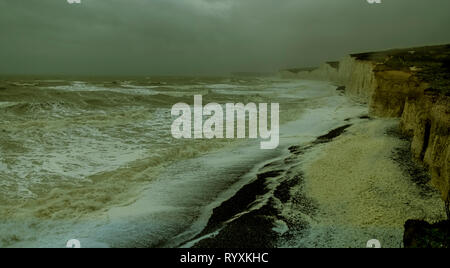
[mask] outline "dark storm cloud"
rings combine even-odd
[[[85,74],[216,74],[234,71],[271,71],[286,67],[316,65],[324,60],[337,59],[347,53],[354,52],[450,42],[449,19],[450,0],[383,0],[383,4],[371,5],[365,0],[118,0],[82,0],[82,4],[68,4],[66,0],[0,0],[0,73]]]

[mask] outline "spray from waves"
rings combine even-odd
[[[134,85],[132,81],[115,82],[111,85],[106,86],[104,85],[96,85],[81,81],[75,81],[68,85],[51,86],[41,87],[41,89],[72,92],[111,92],[121,94],[141,96],[156,96],[156,98],[163,96],[182,97],[187,95],[191,95],[208,92],[204,90],[202,91],[202,87],[197,85],[181,85],[171,86],[166,83],[157,83],[157,85],[148,84],[142,85]],[[208,88],[208,86],[204,86],[204,88]]]
[[[48,101],[50,102],[36,103],[9,103],[9,105],[0,106],[0,110],[3,110],[4,113],[12,113],[16,115],[23,115],[30,114],[35,115],[52,113],[53,114],[57,113],[58,114],[68,114],[74,109],[73,105],[64,102],[56,101]]]
[[[158,92],[151,89],[158,87],[148,86],[141,87],[137,86],[136,87],[127,82],[123,83],[121,87],[107,87],[94,85],[86,82],[80,81],[75,81],[68,85],[64,85],[54,86],[45,87],[45,89],[57,90],[58,91],[81,92],[96,92],[103,91],[121,93],[127,94],[144,95],[154,95]]]
[[[124,206],[134,203],[140,195],[147,187],[148,183],[153,181],[170,163],[184,159],[189,159],[197,157],[207,151],[215,150],[226,145],[212,142],[201,143],[201,148],[196,144],[178,146],[166,151],[160,152],[156,155],[131,162],[114,170],[99,173],[89,176],[89,180],[62,180],[62,176],[58,176],[59,181],[47,186],[42,181],[37,188],[32,188],[34,195],[31,199],[24,196],[19,200],[11,198],[1,201],[0,227],[2,231],[0,235],[1,247],[20,246],[22,242],[24,246],[29,245],[30,235],[40,239],[54,234],[49,230],[57,230],[66,231],[77,224],[86,224],[86,219],[96,219],[111,208]],[[54,242],[42,245],[50,246]],[[95,225],[101,224],[97,221]],[[55,243],[54,245],[64,245]],[[16,192],[21,195],[24,193]]]
[[[11,106],[13,106],[17,104],[18,103],[12,102],[0,102],[0,109],[7,108]]]

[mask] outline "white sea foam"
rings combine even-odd
[[[347,129],[348,135],[343,135],[337,138],[331,143],[317,147],[305,153],[304,159],[298,168],[304,175],[304,183],[300,186],[296,186],[292,189],[293,193],[300,187],[302,192],[316,203],[318,211],[312,218],[303,215],[303,220],[309,223],[310,228],[293,239],[289,239],[283,243],[281,247],[322,247],[331,248],[366,247],[367,240],[376,239],[381,241],[383,248],[402,247],[404,224],[408,219],[422,219],[433,222],[445,219],[445,215],[438,191],[430,191],[423,195],[423,189],[414,183],[392,159],[392,148],[408,148],[409,144],[401,139],[385,134],[389,129],[398,126],[398,121],[394,119],[378,119],[368,121],[364,119]],[[302,208],[294,204],[284,211],[286,218],[302,217]]]
[[[241,86],[230,84],[210,84],[212,85],[208,85],[204,86],[207,88],[214,89],[235,89]]]
[[[145,86],[147,87],[141,86],[132,86],[129,84],[124,84],[124,87],[108,87],[100,86],[85,82],[79,81],[74,81],[69,85],[53,86],[41,87],[45,89],[50,89],[63,91],[82,92],[102,92],[100,91],[114,92],[126,94],[141,95],[155,95],[160,92],[152,90],[157,87]]]
[[[19,103],[15,102],[0,102],[0,109],[3,108],[5,108],[13,106]]]

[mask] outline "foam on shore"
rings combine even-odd
[[[332,142],[318,147],[306,153],[303,167],[305,174],[305,192],[307,196],[317,202],[319,212],[310,218],[310,228],[306,237],[299,239],[296,246],[303,247],[365,247],[368,240],[373,239],[378,239],[384,247],[402,247],[403,227],[404,223],[411,218],[427,220],[433,222],[444,218],[443,204],[437,191],[431,191],[425,195],[421,194],[421,187],[414,183],[411,179],[392,158],[394,148],[408,147],[408,142],[387,134],[388,130],[398,126],[398,120],[377,119],[359,123],[349,128],[347,133]]]

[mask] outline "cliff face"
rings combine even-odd
[[[429,168],[432,176],[432,183],[442,194],[443,199],[448,202],[450,189],[450,65],[450,45],[442,46],[428,47],[351,55],[341,60],[337,68],[326,64],[313,71],[306,71],[295,74],[296,78],[327,80],[345,86],[347,95],[369,105],[369,110],[372,116],[381,117],[401,117],[401,130],[412,138],[412,144],[411,149],[416,160]]]
[[[441,192],[444,200],[448,202],[450,189],[450,98],[424,95],[410,96],[406,99],[405,106],[401,119],[402,130],[406,133],[412,136],[412,144],[411,149],[414,157],[428,167],[432,176],[432,182]]]
[[[363,61],[359,61],[353,57],[348,56],[342,60],[338,71],[339,73],[339,79],[335,80],[338,83],[346,86],[346,92],[350,97],[355,98],[362,102],[370,104],[372,96],[378,85],[377,80],[375,77],[374,70],[375,65],[370,62]]]
[[[334,67],[327,63],[326,63],[317,68],[305,68],[286,70],[280,72],[280,75],[284,78],[295,78],[315,80],[331,81],[335,81],[339,79],[338,69]]]

